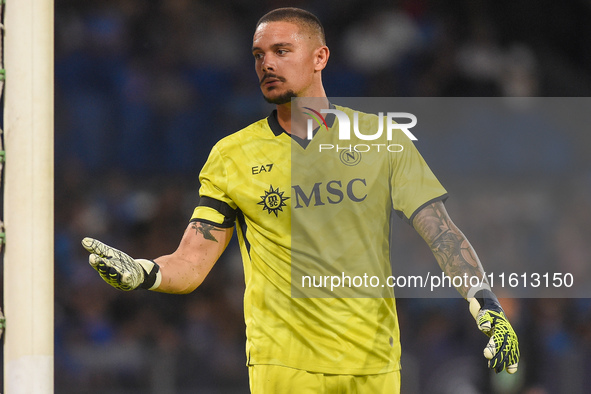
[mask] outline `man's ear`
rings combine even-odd
[[[316,71],[320,71],[324,69],[326,67],[330,54],[329,48],[326,46],[319,46],[315,51],[315,65],[314,70]]]

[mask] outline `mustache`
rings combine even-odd
[[[267,79],[271,78],[276,79],[282,82],[285,82],[286,80],[285,78],[275,75],[277,74],[268,73],[266,74],[264,74],[260,81],[260,85],[262,85]]]

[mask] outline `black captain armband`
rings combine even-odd
[[[207,222],[218,227],[225,228],[229,228],[233,227],[236,219],[237,214],[237,210],[232,208],[231,206],[224,202],[207,196],[201,196],[198,206],[207,207],[211,208],[223,215],[224,219],[222,223],[215,223],[205,220],[199,219],[199,221]]]

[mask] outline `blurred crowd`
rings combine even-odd
[[[93,236],[136,257],[152,258],[175,250],[198,198],[198,174],[214,142],[267,115],[272,109],[260,96],[250,50],[254,24],[266,11],[281,6],[299,6],[313,12],[324,22],[331,59],[323,75],[329,97],[495,96],[589,96],[591,92],[591,52],[587,47],[591,34],[591,7],[585,2],[518,1],[502,4],[491,1],[398,1],[354,0],[302,1],[108,0],[98,1],[56,0],[56,128],[55,272],[56,386],[57,393],[242,393],[248,390],[242,298],[244,286],[241,262],[234,240],[202,286],[190,295],[179,296],[140,291],[125,293],[109,288],[88,265],[80,240],[85,236]],[[448,207],[452,217],[473,243],[485,266],[551,259],[573,271],[591,264],[591,229],[591,139],[583,130],[543,140],[530,134],[518,147],[486,156],[492,140],[469,134],[421,139],[419,148],[451,194]],[[591,303],[589,299],[507,299],[502,302],[520,338],[523,359],[517,376],[489,374],[481,352],[487,339],[478,331],[463,299],[400,299],[398,303],[403,349],[403,393],[572,393],[583,393],[586,375],[591,368]],[[404,222],[396,220],[393,241],[397,264],[435,260],[422,240]],[[442,154],[436,142],[446,141],[453,148]]]

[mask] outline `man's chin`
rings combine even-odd
[[[282,94],[277,96],[271,97],[264,95],[265,100],[269,103],[272,104],[280,105],[284,104],[289,103],[291,102],[291,98],[293,98],[297,97],[297,94],[291,90],[288,90],[288,91]]]

